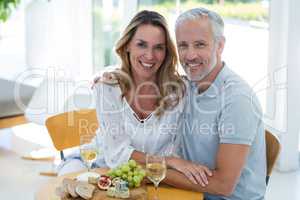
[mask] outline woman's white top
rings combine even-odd
[[[97,116],[100,128],[97,134],[97,141],[100,147],[100,160],[104,159],[105,163],[108,167],[113,168],[129,160],[134,150],[152,154],[167,155],[174,153],[177,147],[176,136],[178,135],[183,107],[183,101],[180,101],[178,105],[171,110],[165,111],[162,116],[158,117],[153,113],[149,115],[146,119],[140,120],[137,115],[132,109],[125,98],[121,98],[121,90],[119,85],[111,85],[100,82],[95,85],[94,91],[96,106]]]

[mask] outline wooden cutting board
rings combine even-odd
[[[141,186],[141,187],[133,189],[130,189],[130,197],[126,199],[116,198],[114,198],[106,196],[106,191],[100,190],[97,188],[94,193],[92,198],[89,200],[147,200],[147,190],[146,186]],[[63,200],[82,200],[84,199],[79,197],[75,198],[69,197],[67,198],[63,198]]]
[[[145,186],[143,187],[136,188],[134,189],[130,189],[130,197],[125,200],[148,200],[147,199],[147,190]],[[124,200],[124,199],[117,198],[113,198],[106,196],[106,191],[99,190],[97,189],[94,193],[92,200]]]

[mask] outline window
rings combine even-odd
[[[121,5],[122,0],[115,0],[111,1],[103,0],[94,0],[93,3],[93,55],[94,71],[97,71],[101,69],[105,66],[112,65],[116,64],[117,60],[116,55],[114,51],[115,42],[119,37],[121,29],[122,18]]]
[[[7,79],[14,79],[15,76],[26,69],[25,42],[25,37],[24,14],[24,8],[20,8],[13,12],[12,16],[4,23],[0,22],[0,77]]]

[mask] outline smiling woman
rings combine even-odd
[[[178,74],[177,69],[177,59],[175,46],[170,37],[165,18],[157,12],[149,11],[145,11],[138,12],[129,23],[118,41],[116,45],[116,52],[121,59],[119,68],[102,76],[94,88],[97,114],[100,129],[96,136],[100,148],[102,152],[97,163],[98,166],[106,166],[113,168],[132,159],[140,163],[145,164],[145,157],[146,153],[162,155],[168,155],[172,154],[175,147],[176,136],[179,131],[179,126],[181,119],[183,107],[183,97],[185,90],[184,82]],[[69,167],[67,162],[64,168]]]
[[[182,110],[182,101],[184,90],[183,82],[179,76],[176,69],[177,59],[175,48],[167,28],[167,24],[163,16],[156,12],[150,11],[141,11],[134,17],[124,31],[122,36],[116,45],[116,51],[121,59],[121,68],[111,73],[118,84],[106,84],[100,81],[96,86],[96,105],[99,122],[102,126],[101,129],[104,133],[103,139],[105,146],[104,158],[107,165],[113,167],[131,158],[141,163],[145,163],[145,153],[163,154],[167,153],[171,153],[177,132]],[[169,130],[163,129],[164,125],[175,125]],[[122,127],[117,129],[119,131],[114,131],[118,127]],[[116,150],[115,146],[120,146]],[[133,131],[132,127],[136,127]]]
[[[121,71],[130,77],[125,77],[117,73],[114,73],[119,82],[122,93],[130,103],[134,109],[142,103],[142,102],[137,103],[131,100],[132,94],[129,93],[129,90],[133,91],[133,89],[140,92],[142,90],[138,86],[145,87],[144,83],[149,81],[148,88],[149,95],[156,95],[158,98],[150,103],[154,106],[152,110],[155,110],[155,105],[159,106],[156,114],[158,114],[169,107],[171,103],[164,98],[175,92],[177,97],[177,101],[183,96],[182,88],[183,83],[178,74],[176,69],[177,65],[177,59],[175,46],[171,39],[169,32],[167,28],[167,23],[162,15],[156,12],[150,11],[141,11],[135,16],[125,30],[121,38],[116,45],[116,51],[122,60]],[[134,95],[144,95],[142,92]],[[156,90],[158,91],[153,90],[153,82]],[[147,87],[142,89],[147,91]]]

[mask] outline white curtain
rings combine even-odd
[[[26,54],[27,66],[31,68],[36,68],[59,67],[65,70],[65,73],[70,77],[81,77],[86,78],[91,76],[93,68],[92,63],[92,0],[53,0],[49,1],[33,1],[26,6]]]

